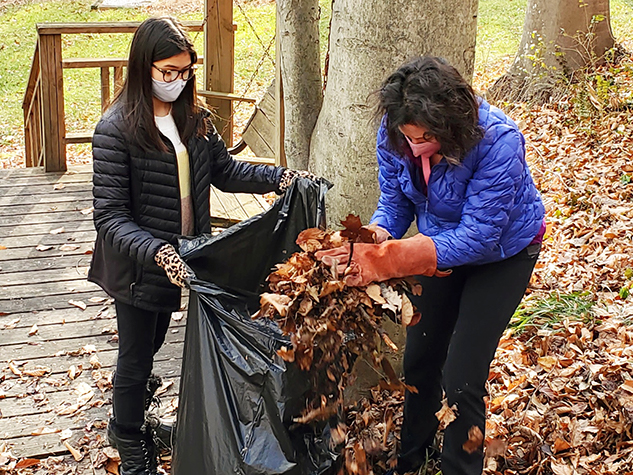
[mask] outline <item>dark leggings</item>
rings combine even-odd
[[[144,422],[145,396],[147,382],[152,370],[154,354],[158,351],[164,342],[170,321],[171,313],[167,312],[153,312],[140,309],[117,301],[115,305],[116,309],[119,341],[119,347],[116,372],[113,384],[113,407],[116,424],[120,429],[131,432],[140,430]]]
[[[443,388],[450,405],[457,404],[458,418],[445,429],[442,456],[442,474],[447,475],[481,475],[483,468],[483,451],[468,454],[463,448],[470,428],[477,425],[483,434],[485,430],[485,387],[491,362],[501,336],[525,292],[538,256],[539,245],[526,249],[515,256],[500,262],[476,266],[463,266],[453,269],[453,273],[446,278],[420,277],[424,292],[419,297],[410,296],[423,318],[418,324],[408,329],[404,360],[405,382],[418,388],[418,394],[406,393],[401,439],[402,443],[398,470],[403,472],[415,469],[424,463],[427,451],[431,447],[438,425],[435,413],[440,409]]]

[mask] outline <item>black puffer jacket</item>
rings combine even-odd
[[[178,309],[180,302],[180,289],[169,282],[164,271],[155,264],[154,256],[159,248],[166,243],[176,244],[181,228],[181,210],[176,156],[168,139],[164,138],[170,152],[146,151],[129,142],[121,109],[115,105],[106,112],[96,127],[93,139],[93,167],[94,223],[98,233],[88,279],[98,284],[112,297],[122,302],[151,311],[173,311]],[[284,168],[238,162],[231,157],[218,133],[213,128],[206,136],[191,139],[187,145],[190,162],[195,228],[196,234],[210,233],[210,184],[225,192],[266,193],[277,189]]]

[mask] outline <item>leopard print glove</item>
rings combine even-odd
[[[169,244],[166,244],[160,247],[154,258],[158,266],[164,269],[170,282],[179,287],[184,288],[187,286],[186,281],[194,276],[193,272],[182,259],[178,254],[173,246]]]
[[[304,170],[298,170],[286,169],[282,174],[280,182],[278,186],[278,194],[284,194],[290,186],[297,177],[307,178],[313,181],[317,180],[316,176],[309,172]]]

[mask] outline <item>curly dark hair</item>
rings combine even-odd
[[[377,115],[385,118],[387,131],[390,143],[398,150],[406,150],[404,135],[399,131],[400,126],[411,124],[426,128],[441,144],[440,153],[444,155],[449,163],[455,165],[460,164],[465,154],[483,138],[484,132],[478,124],[479,101],[474,91],[454,67],[443,58],[424,56],[415,59],[402,66],[385,80],[378,92],[379,100]]]

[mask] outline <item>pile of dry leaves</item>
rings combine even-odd
[[[509,475],[523,473],[552,473],[556,475],[620,474],[633,472],[633,359],[633,329],[614,319],[590,328],[579,322],[564,322],[549,330],[531,330],[517,337],[508,336],[502,339],[489,378],[490,397],[486,439],[487,443],[487,473]]]
[[[576,292],[589,291],[608,299],[615,297],[619,305],[632,286],[633,268],[633,162],[633,129],[629,126],[633,109],[633,58],[623,57],[618,64],[608,64],[589,74],[581,81],[571,86],[567,96],[540,106],[520,104],[507,111],[518,123],[526,139],[527,156],[533,176],[545,202],[548,227],[547,238],[537,267],[533,287],[547,291]]]
[[[359,217],[349,216],[343,223],[345,230],[338,232],[310,228],[299,235],[297,242],[303,251],[294,254],[268,277],[269,291],[261,296],[262,308],[256,316],[274,319],[285,334],[290,335],[292,347],[279,349],[278,354],[286,361],[294,362],[303,370],[308,372],[311,384],[304,413],[296,419],[296,423],[308,423],[339,416],[340,424],[331,432],[334,445],[344,444],[347,473],[371,473],[369,458],[373,457],[382,461],[393,458],[397,448],[391,431],[394,427],[395,410],[387,409],[389,405],[399,404],[401,397],[390,394],[405,389],[388,360],[382,357],[384,344],[391,352],[398,349],[381,325],[385,318],[407,325],[415,324],[419,318],[404,290],[419,294],[421,287],[414,279],[396,280],[361,288],[347,287],[334,264],[331,268],[314,258],[317,251],[330,249],[354,242],[374,242],[374,232],[362,227]],[[343,409],[343,391],[350,382],[350,371],[356,358],[361,355],[373,361],[389,377],[373,393],[373,403],[364,401],[345,417]],[[377,415],[381,410],[382,404],[389,415]],[[383,426],[374,426],[376,421]]]

